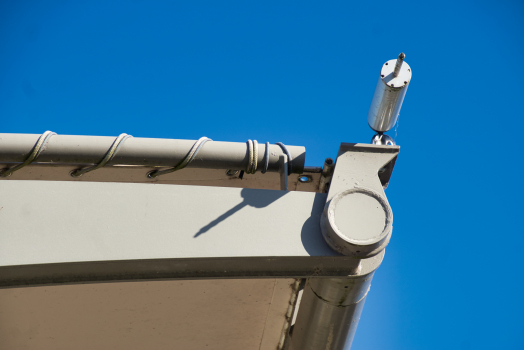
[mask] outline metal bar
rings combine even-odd
[[[145,184],[83,182],[29,181],[0,181],[0,226],[2,230],[0,249],[0,286],[76,283],[83,282],[186,278],[225,278],[339,276],[355,275],[359,267],[359,260],[340,255],[331,249],[321,236],[319,220],[327,194],[231,188]]]
[[[319,185],[319,193],[323,193],[328,191],[327,190],[332,177],[335,165],[335,163],[332,158],[326,158],[324,165],[322,169],[322,174]]]
[[[280,190],[280,173],[267,173],[245,174],[242,179],[239,178],[240,170],[232,171],[220,169],[190,169],[186,168],[151,179],[147,175],[151,170],[156,169],[151,167],[118,165],[114,166],[106,166],[77,178],[69,175],[79,166],[71,165],[60,165],[46,163],[42,164],[31,164],[16,172],[12,176],[4,178],[0,176],[0,182],[5,181],[30,180],[49,181],[84,182],[115,182],[169,184],[204,186],[229,187]],[[291,174],[288,178],[288,186],[292,191],[317,192],[321,173],[307,173],[312,180],[311,182],[304,182],[298,181],[302,174]]]
[[[187,154],[196,141],[190,140],[160,139],[146,138],[129,138],[123,145],[108,165],[134,165],[168,167],[178,164]],[[103,158],[114,141],[114,137],[55,135],[49,139],[44,149],[35,161],[42,163],[96,164]],[[243,170],[247,169],[249,158],[247,146],[245,142],[228,142],[210,141],[200,150],[197,157],[187,167],[192,168],[225,169]],[[26,159],[40,135],[30,134],[0,134],[0,163],[21,163]],[[293,158],[293,173],[302,173],[304,169],[305,157],[305,148],[301,146],[287,146]],[[279,172],[279,156],[284,153],[278,145],[270,145],[268,155],[268,172]],[[257,169],[264,168],[264,148],[260,147],[258,151]]]
[[[280,190],[287,191],[288,191],[288,158],[286,154],[280,156],[279,160],[280,166]]]
[[[405,58],[405,54],[404,53],[400,53],[398,57],[395,66],[393,74],[395,78],[396,77],[399,75],[402,64]]]

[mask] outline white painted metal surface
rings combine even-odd
[[[250,257],[276,256],[287,257],[338,256],[321,238],[319,226],[320,214],[324,206],[326,194],[230,188],[169,185],[74,182],[0,181],[0,224],[2,231],[0,238],[0,266],[92,261],[177,258]]]
[[[0,350],[47,350],[68,349],[81,350],[104,349],[152,349],[157,350],[170,349],[199,350],[205,349],[244,350],[276,350],[286,321],[285,316],[292,294],[293,279],[274,279],[260,279],[132,282],[0,289]]]
[[[235,171],[226,175],[226,169],[186,169],[152,180],[145,176],[154,165],[135,158],[136,151],[126,155],[133,163],[108,166],[74,179],[68,173],[78,165],[42,163],[31,164],[0,183],[0,287],[11,287],[0,292],[0,347],[33,349],[74,348],[79,339],[89,348],[100,348],[109,343],[114,347],[143,348],[142,343],[168,348],[198,349],[212,346],[217,349],[278,349],[290,340],[293,349],[318,348],[341,350],[354,333],[373,273],[381,263],[390,233],[375,236],[382,226],[377,222],[387,220],[387,211],[375,210],[375,204],[359,197],[341,198],[339,207],[333,209],[334,226],[358,240],[348,249],[358,255],[348,256],[328,239],[330,248],[321,235],[320,217],[327,223],[328,204],[339,194],[350,189],[370,189],[389,207],[382,188],[388,184],[399,147],[342,144],[332,181],[316,172],[309,173],[303,182],[296,173],[287,178],[290,191],[270,191],[286,185],[281,173],[246,175],[243,180]],[[298,283],[295,278],[309,278],[291,340],[288,332]],[[245,156],[240,148],[231,153],[235,159],[219,160],[222,165],[236,164],[232,169],[244,167]],[[207,167],[221,155],[214,152],[203,167]],[[361,255],[360,246],[371,246],[370,250]],[[362,202],[370,207],[363,212],[358,204]],[[103,147],[85,149],[100,153]],[[330,193],[315,193],[321,187]],[[166,300],[177,294],[181,297],[176,300]],[[115,283],[80,285],[107,281]],[[102,342],[113,334],[116,338]],[[352,213],[358,206],[360,213]]]

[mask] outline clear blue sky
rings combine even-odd
[[[41,133],[48,129],[60,134],[117,135],[123,132],[139,137],[196,139],[205,135],[215,140],[244,142],[248,139],[307,146],[307,165],[322,165],[324,157],[335,157],[340,142],[368,142],[373,134],[365,119],[382,63],[404,52],[414,74],[400,116],[398,130],[390,133],[402,148],[387,194],[395,215],[393,236],[383,264],[377,271],[352,349],[524,349],[523,216],[522,212],[523,128],[524,3],[520,1],[469,1],[331,2],[321,5],[312,1],[41,1],[5,0],[0,2],[0,132]]]

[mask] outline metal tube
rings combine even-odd
[[[190,140],[162,139],[144,138],[129,138],[121,146],[118,152],[107,165],[174,166],[180,162],[187,154],[196,141]],[[88,136],[55,135],[50,138],[45,147],[35,162],[44,163],[87,164],[96,164],[103,158],[114,141],[116,137]],[[209,141],[200,150],[196,158],[189,164],[187,168],[199,168],[243,170],[247,169],[249,158],[247,143]],[[0,163],[22,163],[34,146],[40,135],[30,134],[0,134]],[[293,158],[292,167],[292,173],[303,173],[305,158],[305,148],[301,146],[287,146]],[[268,154],[269,158],[268,172],[280,172],[279,156],[284,154],[281,148],[277,145],[270,145]],[[262,169],[264,165],[264,147],[259,147],[257,168]]]
[[[375,91],[368,114],[368,124],[373,130],[379,133],[383,133],[393,128],[396,122],[408,87],[412,76],[411,67],[403,60],[406,55],[400,54],[398,60],[388,60],[382,67]]]
[[[292,336],[289,350],[338,350],[349,349],[352,343],[374,272],[366,275],[353,278],[309,278],[304,289]]]
[[[330,182],[334,171],[335,163],[332,158],[326,158],[324,165],[322,169],[322,176],[320,180],[319,187],[319,192],[322,193],[327,192],[329,182]]]

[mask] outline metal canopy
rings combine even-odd
[[[304,167],[304,148],[291,146],[291,154],[298,155],[290,174],[282,149],[270,147],[268,174],[243,174],[239,171],[254,162],[262,166],[264,154],[259,147],[258,160],[250,156],[245,144],[215,143],[191,167],[152,179],[145,176],[153,169],[179,162],[188,150],[172,153],[160,149],[159,144],[188,148],[193,141],[171,140],[129,139],[120,153],[106,166],[76,178],[70,176],[71,171],[98,161],[113,138],[53,136],[36,161],[0,180],[0,288],[0,342],[0,348],[49,349],[133,348],[232,349],[342,349],[353,337],[373,274],[380,264],[391,235],[392,214],[383,190],[388,184],[399,149],[395,146],[342,144],[333,172],[333,162],[325,164],[324,169]],[[23,162],[38,135],[1,135],[0,162],[10,167]],[[278,191],[286,174],[289,191]],[[348,208],[358,208],[358,215],[346,215]]]

